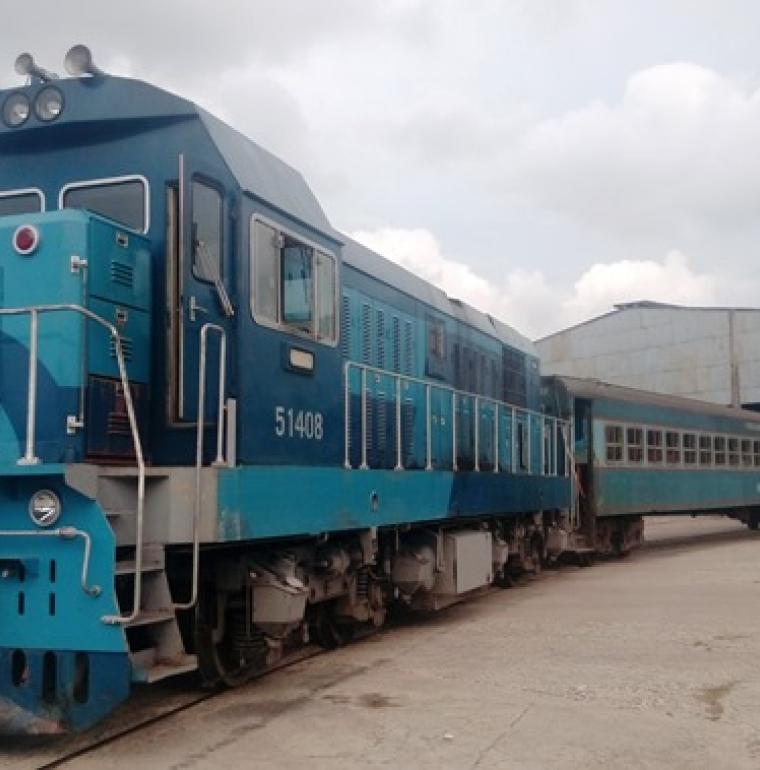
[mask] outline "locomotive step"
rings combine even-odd
[[[130,658],[132,663],[132,680],[136,682],[151,683],[174,676],[195,671],[198,667],[196,655],[183,654],[175,659],[168,660],[160,658],[158,648],[152,647],[132,654]]]
[[[152,543],[147,543],[143,545],[142,556],[142,573],[153,573],[162,571],[165,567],[165,557],[163,545]],[[134,575],[136,571],[136,562],[134,556],[134,548],[130,548],[118,556],[115,565],[115,573],[117,576],[122,575]],[[157,606],[163,606],[166,602],[159,602]]]
[[[136,571],[136,564],[135,560],[126,560],[122,561],[117,561],[115,567],[115,575],[119,576],[126,575],[133,575]],[[164,564],[160,561],[144,559],[142,565],[141,571],[144,573],[160,571],[164,569]]]
[[[125,624],[125,628],[129,628],[166,623],[171,621],[175,621],[175,613],[173,609],[160,609],[158,610],[142,610],[135,619]]]

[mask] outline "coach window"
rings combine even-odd
[[[681,461],[681,437],[679,432],[669,431],[666,434],[666,463],[673,465],[680,465]]]
[[[760,440],[755,440],[752,442],[753,448],[753,463],[754,467],[760,467]]]
[[[750,439],[741,439],[741,459],[743,467],[750,467],[753,465],[752,442]]]
[[[695,434],[691,433],[683,433],[683,460],[686,465],[694,465],[697,461],[697,438]]]
[[[139,177],[76,183],[67,185],[62,189],[60,199],[60,208],[84,209],[112,220],[138,232],[148,232],[148,188],[145,180]]]
[[[623,461],[623,427],[615,425],[607,425],[605,429],[606,443],[606,456],[607,462],[618,463]]]
[[[43,198],[42,193],[36,190],[25,190],[16,192],[0,192],[0,216],[23,214],[37,213],[43,210]]]
[[[726,463],[726,439],[722,436],[714,436],[714,461],[716,466],[724,466]]]
[[[734,437],[728,438],[728,464],[732,466],[737,466],[740,464],[739,445],[739,439]]]
[[[643,460],[643,429],[634,427],[628,427],[626,431],[627,459],[629,464],[640,464]]]
[[[192,242],[193,274],[200,280],[217,283],[222,277],[222,244],[223,210],[222,196],[218,190],[202,182],[194,180],[192,186]]]
[[[699,462],[701,466],[710,466],[712,463],[713,454],[712,450],[713,446],[712,440],[712,436],[708,435],[700,435],[699,440]]]
[[[663,455],[662,443],[663,439],[661,430],[647,429],[647,457],[648,463],[657,464],[662,463]]]

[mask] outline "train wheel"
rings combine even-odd
[[[539,536],[532,538],[530,550],[530,555],[533,573],[537,574],[541,573],[543,566],[543,542]]]
[[[225,625],[221,639],[217,630],[201,620],[196,624],[196,648],[200,672],[205,682],[211,684],[222,684],[228,687],[238,687],[266,669],[269,647],[263,634],[246,623],[244,613],[240,610],[227,608],[224,615]]]
[[[311,638],[324,648],[329,649],[334,649],[350,642],[354,635],[354,624],[350,622],[342,622],[335,615],[332,606],[323,604],[316,607],[314,618],[311,625]]]
[[[750,530],[757,531],[760,524],[760,515],[756,514],[751,514],[748,520],[747,524]]]

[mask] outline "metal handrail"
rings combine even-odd
[[[207,340],[209,331],[214,331],[220,334],[217,429],[217,448],[216,457],[212,464],[217,467],[224,465],[223,447],[224,427],[224,404],[226,361],[226,330],[217,324],[207,323],[201,327],[200,337],[196,447],[195,482],[195,496],[193,514],[192,588],[190,599],[186,602],[173,604],[174,610],[185,610],[193,608],[197,602],[199,581],[200,521],[201,495],[201,472],[203,461],[204,427],[206,378]]]
[[[123,352],[121,337],[116,326],[85,307],[74,304],[48,304],[13,308],[0,308],[0,316],[30,315],[30,345],[27,414],[27,431],[24,456],[19,460],[19,464],[36,464],[40,462],[34,453],[35,445],[37,386],[37,367],[39,314],[51,312],[74,312],[84,316],[106,329],[113,340],[119,372],[135,455],[138,474],[136,521],[135,574],[133,597],[133,607],[130,615],[107,615],[100,619],[106,624],[126,624],[132,622],[140,613],[142,582],[143,541],[145,481],[145,467],[140,437]]]
[[[530,422],[532,417],[540,420],[542,456],[538,475],[557,475],[557,455],[556,427],[567,424],[563,419],[452,387],[448,385],[352,361],[345,361],[344,366],[344,467],[352,470],[350,455],[351,414],[350,403],[351,390],[349,378],[352,368],[360,373],[361,435],[361,456],[360,469],[368,469],[367,448],[367,373],[391,378],[395,384],[396,448],[396,470],[404,470],[403,461],[401,423],[401,388],[403,383],[425,386],[426,436],[426,470],[432,470],[432,414],[431,397],[432,389],[451,394],[452,424],[452,469],[458,470],[457,454],[458,432],[456,407],[458,398],[472,399],[475,406],[474,425],[475,459],[474,471],[480,471],[480,418],[483,413],[482,404],[488,404],[493,408],[494,424],[494,472],[500,472],[499,443],[499,428],[500,410],[507,409],[511,417],[511,473],[517,473],[517,461],[515,448],[516,420],[517,415],[524,415],[529,419],[526,433],[528,473],[532,467]],[[553,472],[544,473],[544,434],[547,426],[552,426],[551,441],[554,457]]]
[[[80,582],[82,590],[94,599],[102,593],[101,587],[96,584],[89,587],[88,582],[89,563],[91,552],[91,539],[89,533],[73,527],[63,527],[50,530],[0,530],[0,537],[57,537],[68,540],[80,537],[84,540],[84,550]]]

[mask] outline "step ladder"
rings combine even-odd
[[[165,550],[162,544],[145,544],[143,548],[141,609],[134,618],[123,625],[132,665],[132,678],[133,682],[152,683],[169,677],[197,670],[197,657],[186,653],[175,611],[165,567]],[[115,587],[121,613],[125,615],[131,613],[132,586],[136,572],[133,548],[120,548],[115,565]]]

